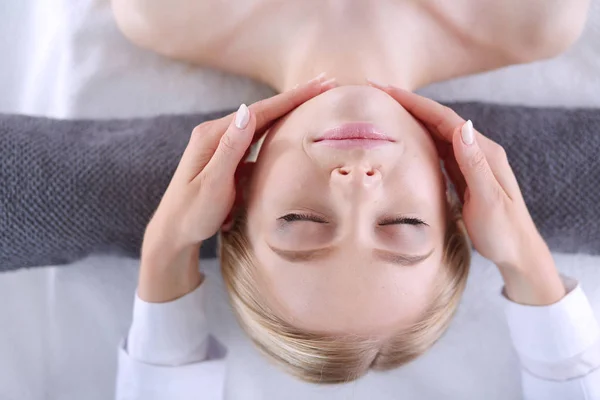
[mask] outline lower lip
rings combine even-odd
[[[345,149],[354,148],[371,148],[389,144],[395,142],[391,138],[380,131],[374,125],[367,123],[348,123],[324,132],[323,135],[315,140],[315,143],[319,143],[327,146]]]

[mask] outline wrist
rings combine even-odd
[[[183,245],[175,241],[167,235],[154,235],[146,233],[142,249],[138,288],[138,295],[142,300],[150,302],[165,302],[174,300],[194,290],[202,281],[203,277],[199,270],[199,254],[200,244],[194,245]]]
[[[176,220],[178,219],[166,217],[157,213],[150,221],[145,229],[142,248],[142,256],[145,253],[159,253],[164,252],[166,248],[170,253],[180,252],[191,245],[191,243],[187,243],[180,237],[182,236],[179,231],[180,224],[175,224],[170,221]]]
[[[543,241],[538,245],[530,248],[529,251],[516,261],[511,263],[497,264],[505,283],[505,293],[509,299],[519,304],[539,306],[548,305],[558,302],[565,296],[566,292],[563,282],[557,270],[551,253]]]

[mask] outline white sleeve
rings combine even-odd
[[[204,285],[200,285],[197,289],[176,300],[165,303],[148,303],[136,296],[134,305],[133,320],[127,339],[119,347],[116,393],[116,400],[162,400],[166,399],[173,400],[203,399],[212,400],[222,399],[225,373],[225,349],[209,334],[203,306]]]
[[[525,400],[600,400],[600,328],[585,294],[575,280],[563,277],[563,281],[567,290],[567,295],[557,303],[547,306],[525,306],[507,300],[506,313],[509,328],[513,343],[521,362],[523,395]]]

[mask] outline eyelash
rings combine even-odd
[[[303,214],[291,213],[283,216],[278,219],[288,222],[303,221],[309,221],[326,224],[328,221],[321,217],[313,215],[307,214]],[[423,225],[427,225],[425,222],[418,218],[412,217],[398,217],[396,218],[391,218],[383,220],[378,224],[381,226],[399,224],[416,225],[414,226]]]
[[[427,225],[425,222],[418,218],[414,217],[395,217],[397,218],[392,218],[386,219],[380,222],[379,225],[382,226],[398,224],[402,224],[413,225],[417,226],[420,225]]]
[[[291,213],[283,216],[278,219],[283,220],[287,222],[304,221],[310,221],[324,224],[328,223],[325,219],[318,216],[307,214],[303,214]]]

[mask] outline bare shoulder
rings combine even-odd
[[[292,48],[318,47],[328,54],[340,49],[340,55],[362,52],[375,55],[378,46],[394,49],[397,54],[421,54],[423,69],[431,69],[429,83],[518,63],[525,63],[558,55],[575,42],[580,35],[586,20],[590,0],[376,0],[111,0],[115,18],[119,27],[126,37],[136,44],[168,57],[217,68],[268,82],[281,71],[281,63]],[[390,53],[388,63],[401,65],[405,60]]]
[[[248,14],[252,14],[261,3],[261,0],[168,0],[111,0],[114,16],[120,29],[126,37],[134,43],[169,57],[188,60],[194,62],[203,62],[202,55],[207,53],[216,44],[224,42],[239,23],[248,19]]]
[[[590,0],[573,0],[569,1],[559,0],[455,0],[451,2],[444,2],[433,0],[426,0],[422,5],[444,25],[449,29],[483,46],[504,53],[507,59],[517,63],[552,57],[562,52],[576,41],[582,31],[586,21]]]

